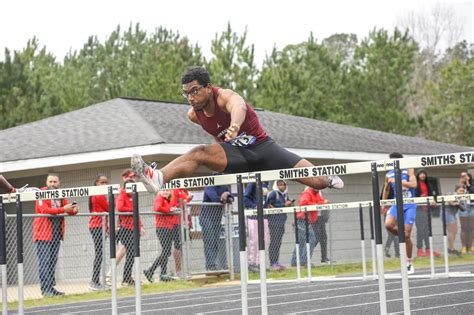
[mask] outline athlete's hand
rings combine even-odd
[[[225,135],[225,140],[226,142],[231,140],[237,137],[238,136],[239,128],[238,126],[234,125],[233,125],[228,128],[227,127],[227,131]]]

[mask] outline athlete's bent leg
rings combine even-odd
[[[398,236],[398,230],[397,221],[394,216],[390,215],[387,215],[385,223],[385,228],[390,231],[393,235]]]
[[[227,158],[224,150],[220,144],[214,143],[207,145],[199,145],[188,152],[172,161],[160,170],[154,170],[145,163],[139,155],[133,155],[131,161],[133,171],[139,176],[139,180],[144,183],[145,186],[149,192],[155,193],[160,189],[162,185],[176,178],[191,176],[197,168],[201,166],[205,166],[214,171],[223,172],[227,165]]]
[[[344,185],[343,181],[337,176],[319,176],[307,178],[297,179],[297,181],[303,184],[311,187],[318,190],[328,188],[343,189]],[[301,159],[293,168],[311,167],[315,166],[306,159]]]

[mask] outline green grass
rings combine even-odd
[[[348,263],[343,264],[325,265],[312,268],[311,273],[312,277],[323,276],[346,275],[362,275],[362,263]],[[267,271],[267,279],[296,279],[296,268],[289,268],[283,271]],[[461,257],[457,257],[449,256],[449,266],[463,264],[474,264],[474,255],[465,255]],[[400,270],[400,258],[384,259],[384,271],[393,271]],[[416,269],[421,268],[429,268],[430,264],[429,257],[414,258],[414,265]],[[437,257],[435,260],[435,267],[440,267],[444,266],[444,257]],[[249,279],[253,280],[259,279],[259,273],[249,273]],[[372,272],[372,265],[370,261],[367,265],[367,273],[369,276]],[[306,268],[302,268],[302,277],[306,277]]]
[[[142,284],[142,295],[164,292],[174,292],[213,286],[217,284],[223,285],[228,284],[229,276],[216,277],[189,281],[177,281],[162,283]],[[25,300],[25,308],[55,304],[61,304],[99,300],[110,300],[111,296],[111,291],[103,291],[101,292],[93,292],[81,294],[75,294],[58,297]],[[312,276],[356,275],[362,275],[362,263],[347,263],[343,264],[325,265],[312,268]],[[289,268],[283,271],[267,271],[267,279],[296,279],[296,268]],[[474,255],[465,255],[461,257],[449,257],[449,262],[450,266],[464,264],[474,264]],[[384,260],[385,271],[392,271],[399,270],[400,266],[400,262],[398,258]],[[415,268],[430,268],[429,258],[415,258],[414,262]],[[134,296],[135,291],[135,287],[118,289],[118,297],[124,297]],[[444,266],[444,257],[439,257],[435,259],[435,266],[440,267]],[[259,278],[259,273],[249,273],[249,279],[254,280]],[[18,302],[8,303],[9,309],[18,309]],[[367,265],[367,272],[370,276],[372,269],[370,261]],[[302,277],[306,276],[306,268],[302,268]],[[238,280],[240,275],[236,273],[236,279]]]

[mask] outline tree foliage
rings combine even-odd
[[[0,62],[0,130],[77,109],[92,104],[122,96],[169,101],[185,101],[180,97],[181,75],[188,66],[202,65],[210,69],[212,84],[236,90],[252,105],[275,111],[367,128],[473,146],[474,73],[472,43],[461,42],[442,53],[423,42],[419,44],[415,39],[424,32],[410,33],[396,29],[392,32],[376,28],[360,41],[354,34],[334,34],[319,42],[311,33],[307,40],[278,49],[274,48],[259,68],[255,64],[255,46],[248,42],[247,29],[241,34],[235,33],[229,22],[225,30],[216,34],[211,46],[211,55],[208,61],[202,56],[201,48],[176,32],[160,27],[151,32],[146,32],[137,24],[124,29],[119,26],[103,41],[92,35],[80,49],[68,53],[62,60],[58,60],[35,38],[28,41],[22,50],[16,51],[5,50],[4,60]]]

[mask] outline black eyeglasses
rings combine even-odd
[[[192,96],[196,96],[200,89],[201,89],[205,86],[194,86],[189,92],[185,91],[182,91],[181,94],[185,99],[188,99],[190,95]]]

